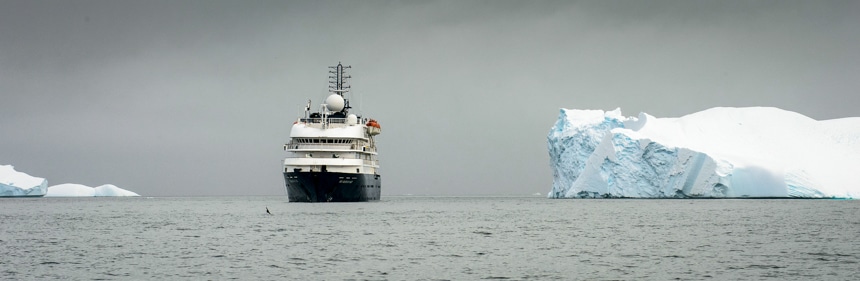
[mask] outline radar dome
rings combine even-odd
[[[325,99],[326,108],[330,111],[334,112],[338,112],[342,110],[344,107],[345,102],[342,96],[336,94],[332,94]]]
[[[358,120],[356,115],[354,114],[349,114],[347,117],[347,124],[350,125],[356,125]]]

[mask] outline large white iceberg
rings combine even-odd
[[[96,187],[91,187],[79,184],[65,183],[67,184],[60,184],[49,187],[46,197],[111,197],[134,196],[139,196],[138,194],[115,186],[110,184],[103,185]]]
[[[48,189],[47,184],[47,180],[43,178],[35,177],[29,175],[25,173],[16,171],[12,165],[0,165],[0,197],[37,197],[44,196]]]
[[[675,197],[731,198],[738,197],[860,198],[860,117],[817,121],[797,113],[769,107],[746,108],[714,108],[677,118],[659,118],[643,113],[636,117],[624,117],[619,109],[611,111],[561,109],[559,118],[548,135],[548,147],[554,182],[548,198],[600,197],[666,198]]]

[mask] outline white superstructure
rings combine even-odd
[[[305,114],[293,124],[290,134],[290,141],[283,147],[288,153],[283,162],[284,173],[317,172],[351,173],[360,174],[378,174],[379,164],[375,141],[373,137],[381,132],[381,128],[375,120],[361,117],[347,112],[350,108],[349,101],[344,96],[349,90],[350,86],[345,85],[345,80],[352,77],[345,75],[344,70],[351,67],[338,64],[329,72],[335,76],[330,76],[332,86],[329,90],[331,93],[320,106],[320,111],[311,113],[311,100],[305,108]]]

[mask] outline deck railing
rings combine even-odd
[[[369,147],[357,147],[351,144],[343,144],[321,143],[289,143],[286,148],[287,150],[300,149],[321,150],[319,151],[334,150],[344,150],[353,151],[372,152],[376,152],[375,148]]]
[[[346,118],[325,118],[326,122],[330,124],[346,124]],[[302,118],[301,117],[300,122],[307,123],[322,123],[324,118]]]

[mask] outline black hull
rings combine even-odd
[[[359,202],[379,200],[381,192],[381,176],[372,174],[339,173],[333,172],[284,172],[287,193],[290,202]]]

